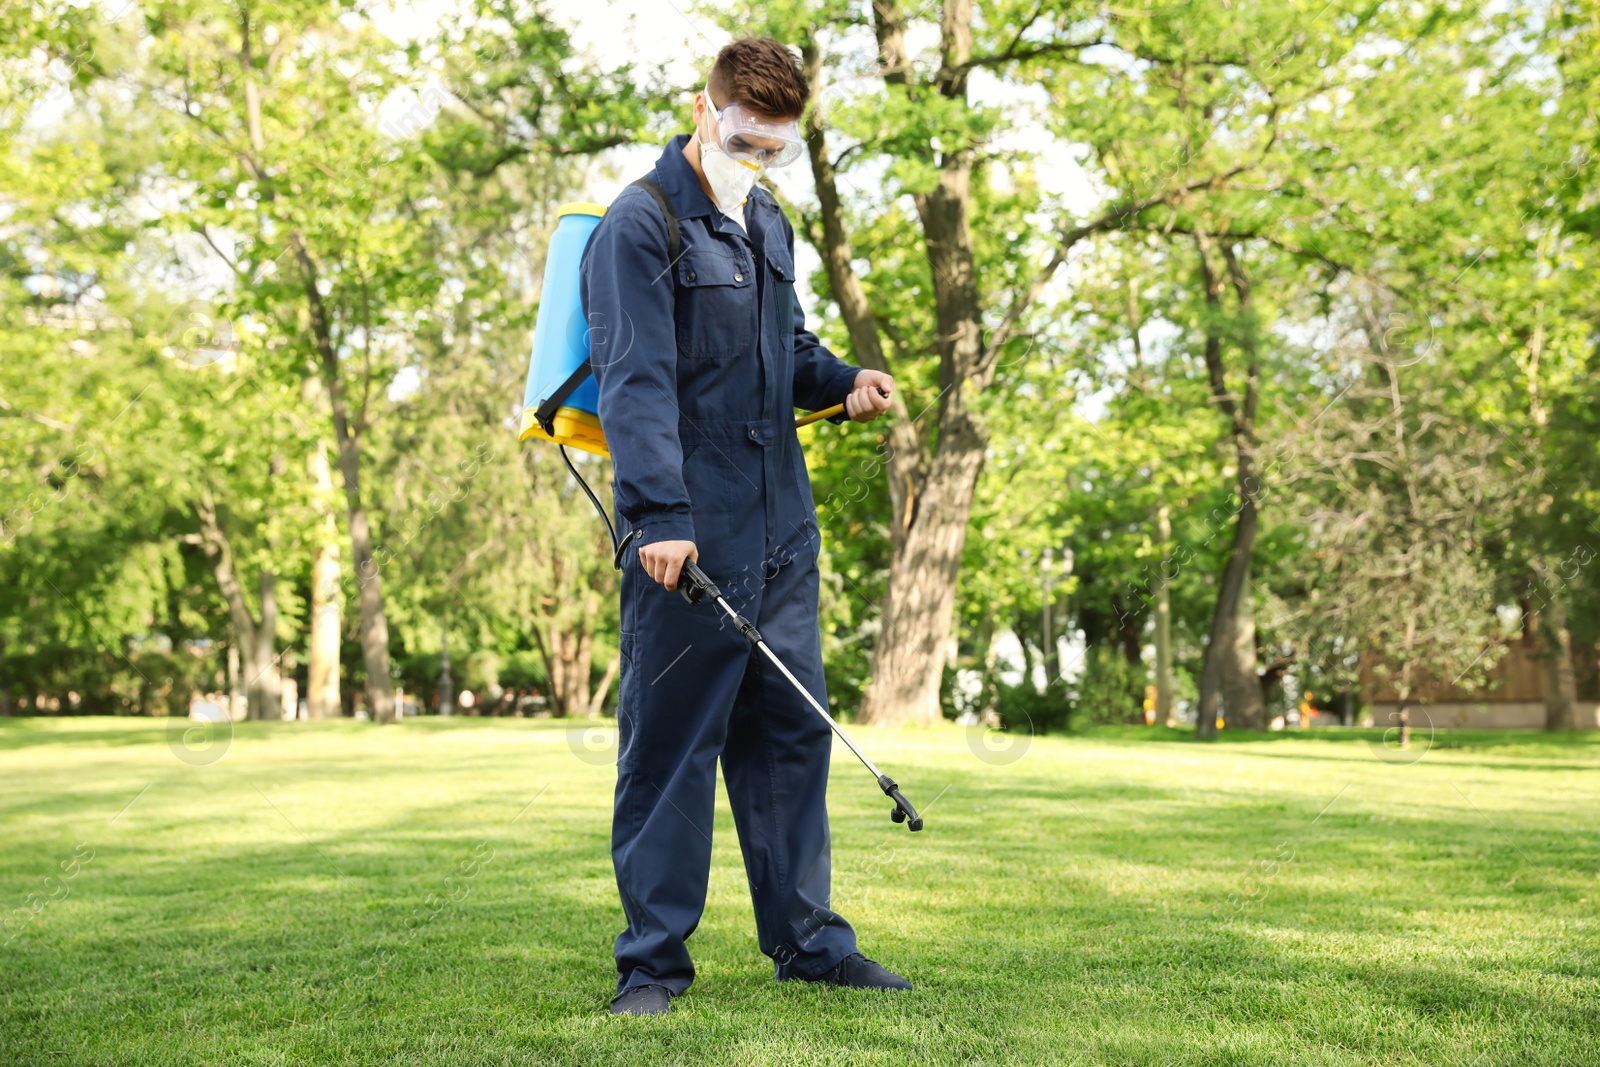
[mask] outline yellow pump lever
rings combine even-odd
[[[845,404],[842,403],[796,418],[794,427],[798,428],[842,413],[845,409]],[[880,388],[879,393],[883,396],[888,396],[886,392]]]

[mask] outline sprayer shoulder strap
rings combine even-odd
[[[553,420],[556,413],[572,394],[592,373],[592,361],[587,356],[536,410],[535,419],[546,434],[553,436]],[[681,256],[681,238],[678,220],[664,192],[651,176],[646,175],[631,183],[647,192],[657,204],[665,220],[668,240],[669,272],[675,275],[671,268]]]
[[[645,190],[655,201],[663,215],[667,227],[669,262],[669,269],[681,257],[681,240],[678,220],[665,193],[652,177],[647,175],[634,181],[631,185]]]

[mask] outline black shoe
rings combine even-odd
[[[858,952],[843,959],[834,967],[820,976],[809,980],[848,988],[892,990],[913,990],[910,982]]]
[[[670,1012],[672,993],[666,987],[655,984],[647,984],[628,988],[615,996],[610,1003],[610,1013],[618,1015],[643,1015],[664,1014]]]

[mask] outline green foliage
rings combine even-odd
[[[1084,661],[1082,674],[1071,683],[1072,697],[1071,719],[1074,725],[1080,726],[1143,722],[1142,706],[1148,675],[1143,665],[1130,662],[1114,648],[1094,647],[1089,649]]]
[[[767,30],[816,50],[826,86],[816,114],[839,163],[855,268],[904,396],[931,444],[941,338],[918,212],[944,154],[972,151],[975,274],[990,328],[1073,226],[1090,227],[995,360],[992,386],[968,399],[990,438],[958,577],[958,669],[979,672],[999,714],[1062,727],[1120,708],[1128,652],[1148,657],[1156,578],[1167,574],[1179,680],[1197,677],[1236,514],[1232,433],[1204,359],[1208,333],[1225,350],[1224,390],[1241,394],[1243,345],[1259,349],[1261,531],[1250,569],[1261,656],[1320,693],[1357,685],[1363,662],[1378,673],[1478,677],[1496,661],[1494,603],[1566,604],[1577,649],[1600,640],[1594,267],[1600,132],[1586,91],[1600,62],[1590,9],[1333,7],[1313,13],[1280,1],[1097,20],[1057,4],[980,3],[967,95],[938,86],[937,7],[900,10],[911,69],[903,83],[880,77],[877,8],[791,0],[711,14],[740,33]],[[251,604],[262,572],[279,574],[280,642],[304,641],[312,557],[330,538],[349,545],[342,498],[316,488],[304,460],[331,435],[299,246],[311,264],[368,477],[365,496],[400,679],[431,689],[441,628],[460,657],[490,649],[513,677],[545,685],[552,633],[588,635],[596,683],[614,650],[616,584],[603,534],[554,453],[513,439],[551,207],[584,187],[592,154],[680,129],[683,94],[657,56],[608,68],[579,53],[554,10],[475,0],[442,16],[436,35],[399,47],[347,4],[301,1],[260,11],[204,0],[147,5],[135,14],[53,3],[0,10],[0,673],[15,697],[79,695],[125,711],[177,703],[168,685],[214,686],[233,632],[195,509],[210,494]],[[831,699],[848,714],[866,685],[892,541],[884,427],[827,425],[803,432],[824,541],[822,634]],[[1047,607],[1053,635],[1081,637],[1092,696],[1000,686],[991,651],[1009,633],[1038,661]],[[1251,284],[1250,307],[1203,298],[1193,240],[1202,231],[1228,247]],[[848,360],[848,337],[819,270],[809,323]],[[344,554],[345,681],[361,673],[353,619],[358,579]],[[814,207],[786,175],[801,241],[818,239]],[[139,666],[157,639],[177,650],[158,669]],[[609,480],[604,463],[579,460],[597,490]]]
[[[1074,727],[1073,708],[1060,685],[1041,691],[1027,679],[1013,686],[1001,679],[994,683],[994,708],[1002,728],[1011,735],[1020,736],[1064,732]]]

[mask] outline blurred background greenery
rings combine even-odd
[[[809,322],[845,360],[890,368],[903,388],[887,423],[803,430],[823,534],[823,627],[830,699],[842,713],[884,723],[952,717],[1042,730],[1146,719],[1253,728],[1443,701],[1535,700],[1549,726],[1596,725],[1596,389],[1600,8],[1591,0],[1532,5],[1245,2],[1124,10],[1037,0],[925,5],[789,2],[692,12],[685,47],[596,48],[616,10],[463,0],[397,26],[394,9],[318,2],[39,3],[0,6],[0,712],[184,715],[204,697],[238,715],[393,718],[395,707],[477,714],[604,715],[616,693],[616,586],[604,533],[551,447],[516,440],[545,245],[559,203],[604,198],[649,166],[729,32],[772,34],[796,46],[814,87],[808,158],[769,179],[796,224]]]

